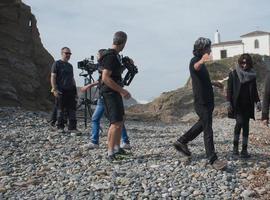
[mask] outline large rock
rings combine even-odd
[[[135,120],[149,120],[151,121],[158,120],[169,123],[192,121],[196,120],[197,118],[196,114],[190,114],[194,112],[193,103],[192,82],[190,77],[185,85],[185,86],[176,90],[164,93],[153,101],[147,104],[140,105],[136,105],[129,108],[127,112],[128,117]],[[214,113],[215,116],[220,117],[225,117],[227,114],[224,104],[226,100],[226,91],[227,81],[228,75],[231,70],[235,68],[239,56],[235,56],[235,57],[207,63],[207,67],[212,81],[218,81],[224,84],[224,89],[214,88],[215,98],[215,103],[216,107]],[[254,63],[254,68],[257,73],[257,78],[258,88],[261,95],[262,93],[262,89],[264,84],[265,74],[269,72],[270,66],[269,57],[263,57],[259,55],[252,55]]]
[[[37,26],[37,22],[35,17],[31,12],[31,8],[20,1],[22,0],[1,0],[0,3],[0,106],[20,106],[29,109],[46,109],[49,107],[50,103],[49,99],[50,93],[49,81],[50,67],[53,62],[53,58],[42,45],[39,32]]]

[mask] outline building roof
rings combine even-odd
[[[241,36],[239,37],[249,37],[256,36],[265,35],[269,35],[270,33],[270,32],[260,31],[254,31],[249,33],[248,33]]]
[[[243,40],[236,40],[234,41],[229,41],[217,43],[212,44],[212,47],[221,46],[225,46],[236,45],[243,44],[242,41]]]

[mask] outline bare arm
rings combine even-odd
[[[57,89],[56,84],[56,74],[55,73],[51,73],[51,86],[53,90],[56,90]]]
[[[105,68],[102,72],[102,82],[106,84],[109,87],[115,91],[119,93],[122,93],[123,88],[121,87],[110,77],[112,72],[106,69]]]
[[[60,92],[57,90],[56,81],[56,74],[55,73],[51,73],[51,84],[52,90],[51,91],[55,97],[59,97],[58,96]]]
[[[81,92],[84,92],[93,87],[97,86],[99,83],[97,80],[96,82],[89,84],[85,86],[80,89]]]
[[[76,82],[74,78],[73,79],[73,83],[76,87]]]
[[[197,71],[199,71],[204,63],[210,60],[211,58],[211,56],[207,53],[205,53],[199,61],[194,64],[194,69]]]
[[[112,89],[113,90],[121,94],[124,98],[129,99],[131,97],[130,93],[126,90],[124,89],[120,86],[112,79],[111,78],[110,76],[112,72],[110,70],[104,69],[102,72],[102,82]]]
[[[201,69],[202,65],[203,64],[205,63],[201,60],[200,60],[194,64],[194,68],[197,72],[198,71]]]

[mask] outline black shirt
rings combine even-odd
[[[61,91],[66,90],[70,90],[74,89],[75,84],[74,81],[73,67],[70,63],[62,61],[63,60],[59,60],[55,62],[54,62],[51,69],[51,73],[55,73],[56,75],[56,85],[58,90]]]
[[[101,62],[102,69],[106,69],[112,72],[111,74],[111,78],[119,85],[123,88],[122,77],[121,75],[123,71],[123,66],[122,66],[119,54],[114,50],[110,49],[109,49],[105,55],[103,55],[103,56],[100,62]],[[101,90],[104,92],[113,91],[110,87],[102,83]]]
[[[192,78],[192,84],[194,99],[195,104],[204,104],[213,105],[214,103],[214,98],[213,89],[209,74],[207,69],[205,65],[203,63],[202,65],[200,69],[201,70],[196,71],[193,65],[201,59],[198,57],[193,57],[190,62],[190,66],[189,66],[191,78]]]

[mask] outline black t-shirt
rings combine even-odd
[[[193,57],[190,62],[190,66],[189,66],[191,78],[192,78],[192,84],[194,99],[195,104],[206,104],[210,105],[214,104],[214,98],[213,89],[209,74],[207,69],[205,65],[203,64],[200,69],[199,71],[196,71],[193,65],[201,59],[198,57]]]
[[[63,60],[59,60],[55,62],[54,62],[51,69],[51,73],[55,73],[56,75],[56,82],[57,88],[59,91],[66,90],[70,90],[74,89],[75,85],[74,80],[73,67],[70,63],[62,61]]]
[[[122,66],[119,54],[116,53],[116,51],[110,49],[102,58],[100,62],[102,67],[100,68],[105,69],[106,69],[112,72],[111,74],[111,78],[119,85],[123,88],[122,77],[121,75],[123,71],[123,66]],[[106,85],[104,84],[101,85],[101,89],[103,92],[114,91]]]

